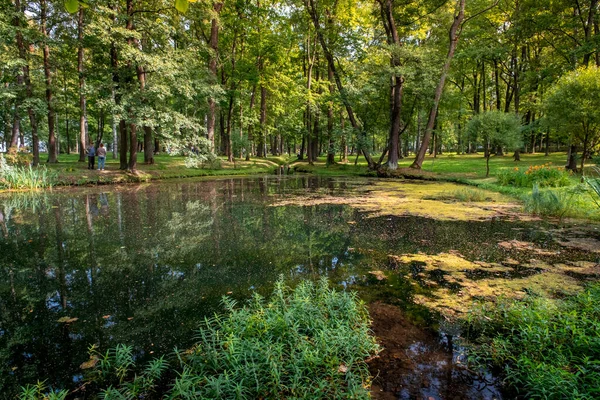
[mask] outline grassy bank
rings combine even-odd
[[[91,170],[87,169],[87,162],[79,162],[77,154],[61,155],[59,164],[45,164],[37,168],[33,168],[32,172],[41,171],[52,178],[50,184],[45,186],[70,186],[93,185],[146,182],[156,180],[195,177],[252,175],[268,173],[273,173],[278,166],[286,163],[282,158],[255,159],[231,162],[221,159],[221,165],[219,169],[201,168],[187,168],[185,164],[185,157],[162,155],[155,156],[155,163],[151,165],[143,164],[143,153],[138,155],[137,173],[131,173],[119,170],[119,160],[112,159],[110,155],[106,158],[105,171]],[[35,189],[39,186],[18,186],[14,185],[4,189]]]
[[[487,178],[485,160],[481,154],[461,155],[448,154],[426,158],[421,171],[416,171],[408,168],[413,161],[413,157],[400,160],[397,176],[413,179],[439,180],[464,184],[510,196],[522,202],[527,212],[545,217],[566,218],[579,218],[600,220],[600,208],[597,203],[599,195],[588,185],[582,184],[582,177],[577,174],[570,174],[564,171],[566,153],[553,153],[548,156],[541,154],[521,154],[521,161],[514,161],[510,155],[502,156],[493,156],[490,160],[490,173]],[[356,164],[353,157],[349,163],[340,163],[328,166],[324,157],[320,158],[312,166],[304,161],[292,163],[296,171],[324,176],[377,176],[374,172],[368,170],[366,160],[361,156]],[[592,164],[587,164],[585,171],[586,175],[599,175]],[[537,195],[533,188],[538,185]]]
[[[471,360],[476,366],[493,367],[503,375],[508,388],[516,398],[565,399],[596,399],[600,394],[600,284],[595,284],[573,298],[550,300],[532,294],[522,301],[502,301],[493,306],[481,306],[473,311],[467,324],[467,336],[471,342]]]

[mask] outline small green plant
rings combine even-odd
[[[257,293],[245,307],[239,308],[234,300],[228,297],[222,299],[227,314],[205,319],[200,328],[197,343],[187,350],[175,352],[176,359],[169,364],[162,358],[151,362],[139,373],[135,372],[134,351],[130,346],[121,345],[102,354],[94,347],[90,348],[89,381],[102,388],[99,396],[104,399],[145,398],[156,394],[173,399],[235,399],[286,398],[369,399],[370,378],[365,359],[377,353],[379,348],[369,329],[369,319],[365,304],[353,293],[330,289],[326,278],[317,283],[303,281],[293,291],[280,280],[276,283],[272,298],[267,302]],[[162,382],[163,393],[154,393],[158,382]]]
[[[554,399],[597,399],[600,393],[600,342],[599,338],[600,326],[600,284],[594,284],[577,296],[563,300],[551,300],[531,295],[522,301],[501,300],[494,306],[482,305],[471,311],[467,324],[467,338],[470,344],[470,361],[479,366],[492,366],[500,369],[503,373],[510,390],[515,391],[519,398]]]
[[[485,192],[481,190],[470,188],[462,188],[453,192],[452,191],[452,196],[458,200],[462,202],[482,202],[488,200],[488,198]]]
[[[498,184],[505,186],[532,187],[535,183],[540,187],[562,187],[571,185],[570,174],[562,168],[552,167],[550,162],[542,165],[534,166],[530,166],[526,171],[518,168],[500,170],[497,174]]]
[[[66,399],[68,393],[66,390],[56,391],[46,386],[45,382],[38,381],[35,385],[28,385],[22,388],[21,393],[19,397],[20,400],[62,400]]]

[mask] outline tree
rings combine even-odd
[[[475,115],[468,123],[466,127],[467,133],[470,137],[477,141],[484,147],[484,151],[486,162],[486,177],[489,177],[489,161],[491,154],[491,149],[501,147],[513,149],[517,149],[521,146],[520,127],[520,120],[512,113],[506,113],[498,110],[494,110]]]
[[[600,67],[589,67],[580,69],[571,72],[562,77],[550,91],[544,102],[544,106],[549,124],[568,137],[572,144],[582,146],[581,169],[583,170],[585,161],[590,155],[591,151],[600,145]]]

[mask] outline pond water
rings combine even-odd
[[[479,379],[465,376],[460,367],[460,350],[452,341],[452,330],[439,329],[440,314],[418,300],[431,295],[432,287],[460,294],[462,281],[447,279],[450,273],[442,267],[427,270],[427,261],[410,260],[401,266],[389,256],[459,254],[462,260],[497,266],[489,272],[497,275],[500,264],[508,258],[524,265],[535,254],[538,259],[581,261],[583,274],[599,259],[596,253],[572,247],[563,247],[552,239],[552,227],[537,221],[516,221],[508,217],[478,215],[478,219],[439,219],[395,209],[391,214],[362,206],[391,194],[369,192],[377,180],[290,176],[168,182],[136,186],[65,189],[37,195],[15,194],[0,198],[0,389],[10,399],[21,385],[45,379],[51,386],[74,389],[84,380],[79,365],[88,359],[87,348],[94,343],[104,350],[121,342],[133,345],[139,360],[170,353],[174,347],[184,348],[192,343],[199,322],[204,316],[221,311],[220,300],[227,293],[243,304],[255,290],[267,296],[281,274],[290,282],[327,275],[333,284],[358,291],[371,306],[375,332],[381,336],[387,351],[372,367],[380,377],[374,388],[376,398],[501,398],[496,388]],[[530,242],[549,252],[542,254],[535,249],[513,249],[496,245],[501,241]],[[484,278],[471,267],[469,278],[480,281]],[[404,337],[399,341],[385,332],[395,331]],[[332,200],[353,198],[353,204]],[[498,279],[509,280],[513,275],[500,274]],[[402,361],[404,367],[390,365]]]

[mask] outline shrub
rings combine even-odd
[[[549,189],[541,191],[537,184],[534,184],[532,193],[524,198],[525,202],[525,210],[533,215],[544,216],[557,217],[561,219],[569,213],[573,208],[575,204],[574,197],[582,192],[583,188],[579,186],[568,190],[557,190]]]
[[[600,331],[600,285],[596,284],[573,298],[554,301],[530,295],[523,301],[501,301],[494,307],[480,306],[472,311],[468,323],[468,337],[470,341],[470,358],[472,362],[481,366],[493,366],[502,370],[510,389],[525,398],[563,399],[567,398],[586,399],[598,398],[600,391],[600,341],[598,335]]]
[[[221,169],[222,167],[221,161],[214,153],[200,154],[192,154],[194,153],[188,155],[185,159],[185,164],[186,168],[191,169],[200,169],[208,166],[209,169]]]
[[[560,187],[569,186],[571,183],[569,178],[570,174],[561,167],[552,167],[550,163],[536,166],[531,166],[526,170],[515,168],[511,170],[505,169],[500,171],[497,175],[498,183],[505,186],[530,187],[536,184],[540,187]]]
[[[153,361],[140,373],[135,373],[133,348],[121,345],[103,354],[92,348],[89,364],[93,367],[89,380],[104,388],[99,395],[105,398],[148,398],[157,388],[157,383],[163,381],[162,387],[170,387],[165,398],[242,399],[275,398],[317,398],[336,399],[359,398],[368,399],[370,379],[365,359],[379,351],[374,337],[370,335],[368,314],[365,306],[354,293],[340,292],[329,288],[326,278],[317,283],[303,281],[293,290],[285,286],[280,278],[268,303],[256,293],[246,307],[238,308],[234,300],[225,296],[222,301],[228,314],[205,319],[199,331],[197,343],[186,351],[176,351],[176,360],[168,364],[163,358]],[[164,386],[170,375],[170,382]]]
[[[6,161],[9,165],[16,166],[20,166],[24,167],[30,165],[32,162],[32,155],[29,153],[18,152],[16,148],[9,148],[5,156],[6,157]]]
[[[33,168],[31,165],[24,166],[16,165],[10,165],[1,153],[0,156],[0,189],[37,189],[51,187],[55,184],[57,177],[56,173],[48,170],[45,166]]]

